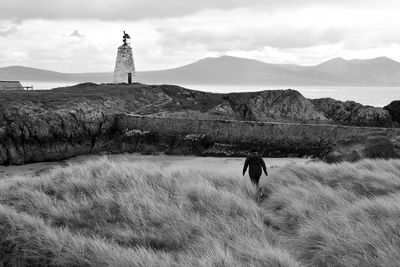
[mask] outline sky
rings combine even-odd
[[[214,57],[228,55],[255,59],[270,63],[287,64],[314,65],[336,57],[342,57],[346,59],[360,58],[364,59],[385,56],[400,62],[400,17],[397,13],[400,9],[400,1],[396,0],[208,0],[68,0],[0,0],[0,66],[20,65],[63,72],[95,72],[112,71],[114,67],[117,47],[122,44],[122,31],[126,31],[130,34],[137,71],[165,69],[181,66],[206,57]]]

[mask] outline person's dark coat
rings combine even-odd
[[[247,157],[244,165],[243,172],[243,176],[246,172],[248,167],[249,171],[249,175],[252,182],[254,184],[258,186],[259,181],[263,170],[266,176],[269,174],[267,172],[265,163],[261,156],[257,155],[258,154],[254,154]]]

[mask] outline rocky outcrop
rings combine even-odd
[[[393,123],[392,119],[388,111],[382,108],[378,108],[370,106],[364,106],[360,104],[353,101],[348,101],[344,102],[328,98],[324,98],[322,99],[315,99],[311,101],[314,105],[316,109],[323,113],[326,118],[332,122],[337,124],[344,125],[358,126],[379,127],[391,127]]]
[[[116,128],[116,122],[115,115],[111,114],[107,114],[101,111],[78,109],[77,110],[53,112],[38,115],[24,114],[17,112],[13,112],[4,114],[0,129],[0,164],[23,164],[29,162],[52,161],[65,159],[73,156],[92,153],[97,151],[108,150],[112,150],[115,145],[112,138]]]
[[[328,121],[324,114],[317,110],[309,99],[304,98],[300,93],[294,90],[284,90],[282,91],[266,91],[260,92],[253,96],[248,101],[248,108],[253,116],[252,120],[259,121],[280,121],[285,122],[289,121],[294,122],[317,123],[321,121]],[[232,98],[231,103],[236,102]]]
[[[383,108],[390,114],[390,115],[393,122],[395,122],[397,127],[400,123],[400,101],[393,101],[388,105]]]
[[[87,83],[71,87],[54,89],[49,91],[24,91],[0,92],[0,164],[23,164],[29,162],[61,160],[77,155],[99,152],[150,151],[160,151],[173,154],[189,154],[239,156],[244,155],[249,147],[257,147],[266,156],[315,156],[322,157],[331,151],[335,146],[332,138],[327,141],[323,138],[313,138],[329,133],[330,130],[319,128],[314,133],[311,126],[298,124],[294,127],[275,127],[261,130],[256,139],[252,134],[258,126],[256,122],[242,134],[244,140],[234,139],[227,136],[223,139],[218,139],[221,135],[238,132],[238,128],[245,124],[234,124],[235,121],[291,122],[317,124],[322,123],[375,126],[392,126],[392,118],[396,119],[395,108],[387,109],[368,107],[352,102],[342,102],[329,99],[309,100],[294,90],[284,90],[247,93],[215,94],[189,90],[181,87],[168,85],[152,86],[139,84],[125,85]],[[195,128],[181,134],[166,134],[162,128],[148,132],[142,129],[129,128],[128,134],[120,127],[122,114],[147,115],[168,118],[177,118],[210,121],[207,125],[215,125],[202,132]],[[225,127],[213,124],[212,120],[227,120]],[[197,123],[188,121],[189,126]],[[183,129],[188,126],[178,125]],[[200,138],[197,134],[206,135]],[[304,132],[298,133],[299,128]]]
[[[107,107],[116,111],[142,115],[155,115],[167,117],[214,119],[224,119],[233,120],[307,123],[316,124],[325,123],[343,125],[379,127],[389,127],[393,124],[391,116],[387,110],[359,104],[351,101],[343,102],[331,99],[319,99],[311,100],[306,98],[294,90],[274,90],[255,92],[220,94],[208,93],[186,89],[178,86],[168,85],[152,86],[140,84],[126,85],[105,84],[99,85],[88,83],[71,87],[61,88],[51,91],[56,99],[58,94],[83,97],[88,101],[96,98],[110,103]],[[71,99],[67,101],[71,106]]]

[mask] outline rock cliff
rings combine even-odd
[[[390,115],[393,122],[396,123],[397,128],[400,121],[400,102],[399,100],[391,102],[389,105],[388,105],[383,108],[390,114]]]
[[[379,127],[389,127],[393,126],[393,119],[389,111],[383,108],[378,108],[370,106],[364,106],[360,104],[353,101],[348,101],[344,102],[328,98],[321,99],[315,99],[311,101],[317,110],[323,113],[326,118],[331,121],[337,124],[344,125],[356,126]]]
[[[112,150],[113,146],[113,134],[115,131],[115,115],[111,113],[107,113],[95,107],[89,105],[65,110],[46,111],[39,106],[26,105],[17,105],[11,108],[1,109],[0,126],[0,164],[21,164],[29,162],[34,162],[60,160],[74,156],[104,150]]]

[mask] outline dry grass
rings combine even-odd
[[[254,200],[254,189],[248,180],[230,170],[211,171],[198,169],[190,170],[184,167],[164,167],[159,164],[136,162],[114,162],[103,159],[80,165],[76,164],[36,177],[17,177],[0,181],[0,263],[12,266],[396,266],[400,261],[400,161],[364,161],[354,164],[329,165],[321,163],[302,165],[291,164],[279,169],[273,169],[265,183],[263,199],[259,206]]]
[[[387,161],[381,160],[375,161],[367,160],[355,164],[347,163],[332,165],[317,163],[301,166],[286,166],[272,175],[265,185],[263,207],[269,216],[268,224],[275,228],[281,237],[279,247],[285,247],[298,261],[307,266],[399,266],[400,262],[400,160],[394,160]]]

